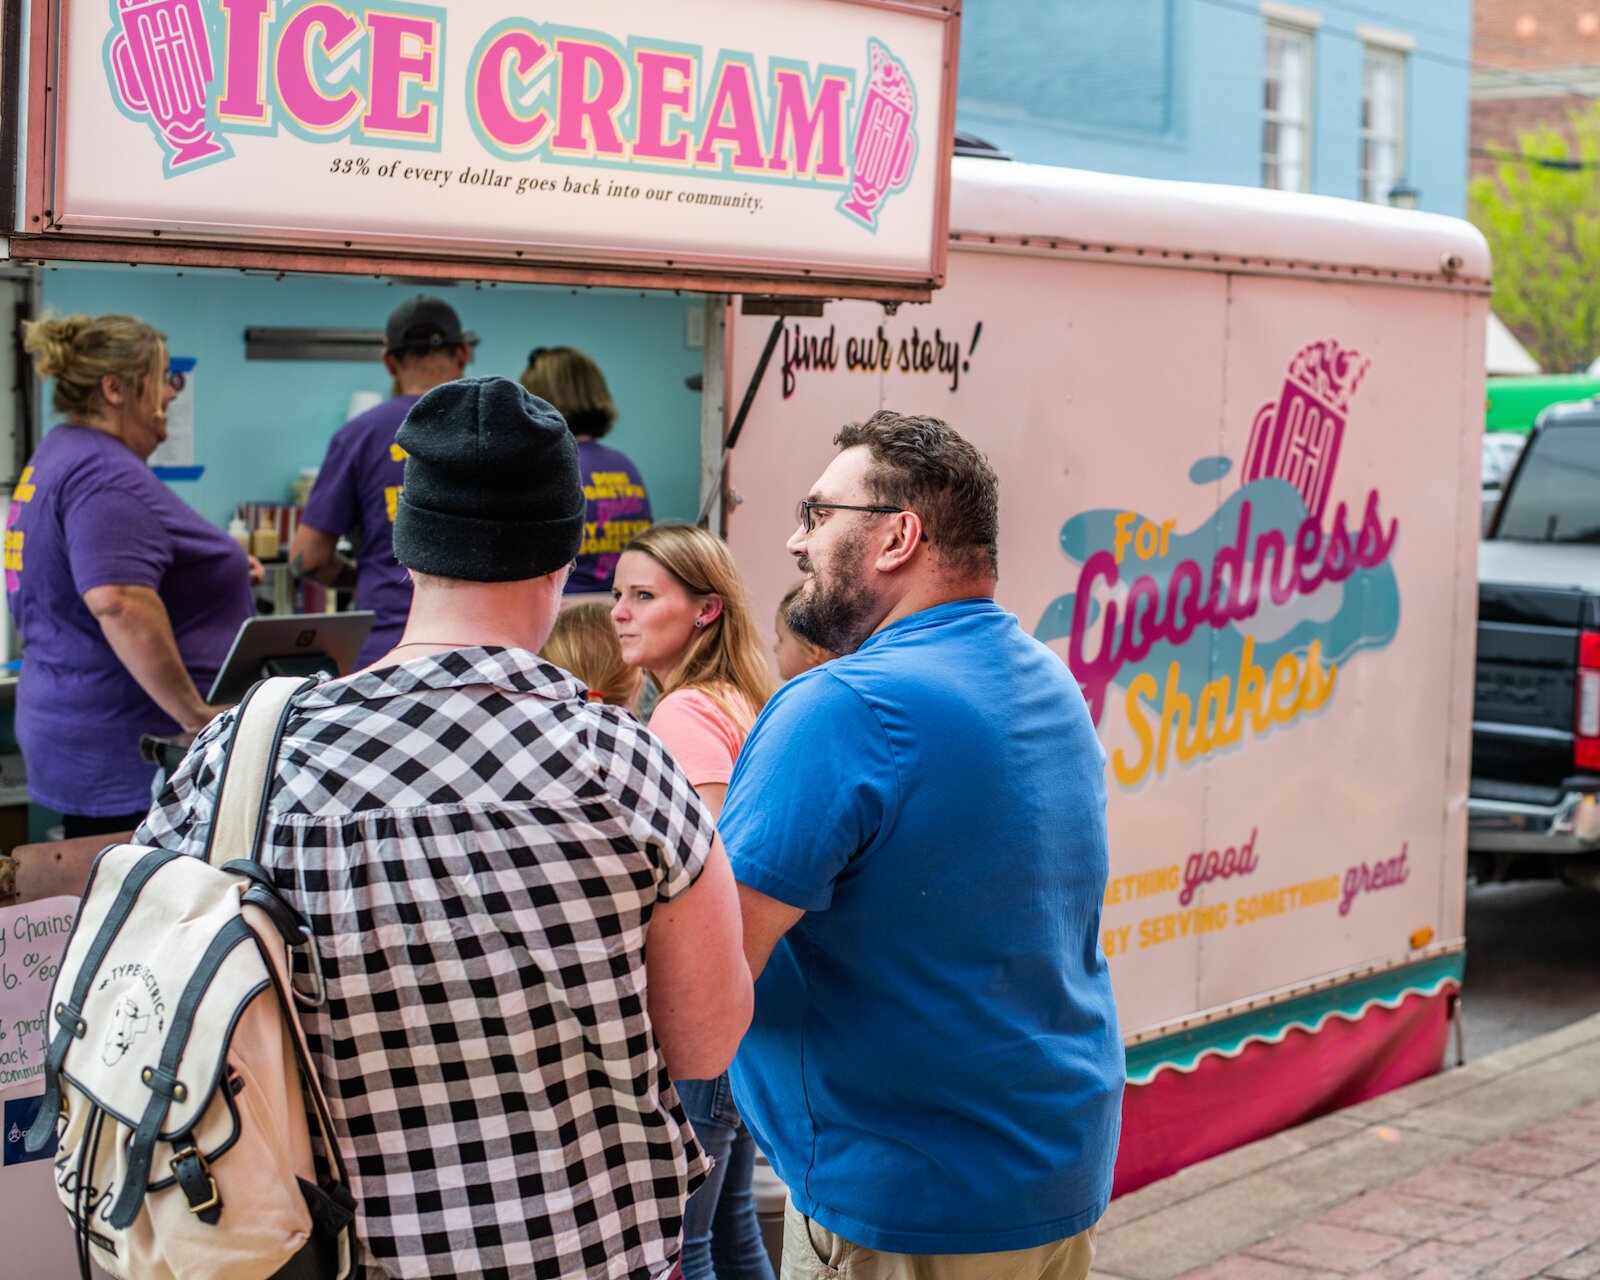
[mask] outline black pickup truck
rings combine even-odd
[[[1599,400],[1552,406],[1541,417],[1503,492],[1480,548],[1478,635],[1469,808],[1469,869],[1480,881],[1555,876],[1584,887],[1600,890],[1600,404]]]

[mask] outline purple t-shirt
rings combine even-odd
[[[583,544],[565,591],[571,594],[609,592],[618,557],[625,546],[652,523],[651,507],[639,471],[625,455],[595,440],[578,440],[580,475],[587,501]]]
[[[203,697],[208,691],[242,623],[254,614],[246,554],[236,541],[200,517],[118,439],[87,427],[60,425],[47,433],[16,486],[7,521],[5,559],[8,599],[24,650],[15,721],[33,800],[60,811],[87,816],[111,816],[148,808],[154,770],[139,759],[140,735],[177,733],[179,727],[155,704],[116,656],[81,597],[92,588],[109,585],[147,586],[157,591],[168,612],[180,654]]]
[[[412,585],[406,569],[395,559],[392,536],[397,500],[403,484],[405,452],[394,442],[397,431],[420,396],[406,395],[394,398],[350,420],[334,434],[300,522],[337,537],[359,527],[361,536],[354,607],[376,611],[374,626],[355,662],[363,668],[394,646],[404,628],[412,600]]]

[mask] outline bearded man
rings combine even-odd
[[[998,573],[998,478],[983,455],[941,420],[882,412],[837,434],[841,450],[804,501],[788,548],[808,577],[785,619],[798,636],[844,655],[787,683],[769,702],[741,751],[719,824],[739,885],[747,960],[758,981],[755,1019],[734,1063],[734,1088],[743,1117],[787,1187],[783,1280],[851,1275],[871,1280],[1083,1280],[1093,1260],[1095,1227],[1109,1200],[1124,1077],[1122,1045],[1098,930],[1108,868],[1102,750],[1073,675],[992,599]]]

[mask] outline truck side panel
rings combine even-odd
[[[1137,1091],[1163,1087],[1160,1115],[1206,1104],[1181,1092],[1204,1075],[1202,1094],[1214,1098],[1217,1071],[1261,1095],[1259,1108],[1241,1093],[1185,1161],[1437,1068],[1459,960],[1477,505],[1477,439],[1484,300],[1442,290],[1214,270],[1182,270],[972,247],[953,245],[948,286],[930,303],[887,318],[871,304],[831,304],[822,319],[789,320],[730,471],[729,537],[763,617],[798,575],[784,549],[796,503],[831,458],[837,425],[884,407],[945,417],[988,453],[1002,480],[1001,602],[1072,667],[1088,695],[1107,754],[1112,869],[1101,929],[1131,1053],[1124,1189],[1175,1167],[1140,1128]],[[732,364],[736,400],[769,332],[767,321],[736,318]]]

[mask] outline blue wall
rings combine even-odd
[[[1001,0],[964,0],[957,123],[1023,160],[1142,176],[1259,185],[1264,18],[1253,0],[1042,0],[1026,6]],[[1465,211],[1471,0],[1297,0],[1297,8],[1321,15],[1314,44],[1313,183],[1316,193],[1358,198],[1360,170],[1359,133],[1362,43],[1357,27],[1371,26],[1412,36],[1416,45],[1407,58],[1408,137],[1407,180],[1420,194],[1420,207],[1459,216]]]
[[[196,357],[195,461],[206,469],[199,481],[174,483],[175,490],[211,520],[224,525],[238,501],[288,501],[291,483],[303,467],[320,465],[331,433],[343,422],[353,392],[388,392],[389,378],[380,362],[245,361],[243,333],[250,326],[382,329],[389,310],[414,292],[436,292],[450,301],[481,341],[469,374],[519,376],[534,345],[573,345],[591,354],[605,372],[621,416],[608,439],[640,466],[658,516],[693,519],[698,511],[700,396],[685,387],[684,376],[701,371],[701,352],[686,347],[686,312],[701,305],[698,297],[524,286],[417,288],[359,279],[246,277],[234,272],[165,272],[148,268],[61,267],[43,273],[45,306],[58,313],[123,311],[142,317],[167,333],[172,354]]]

